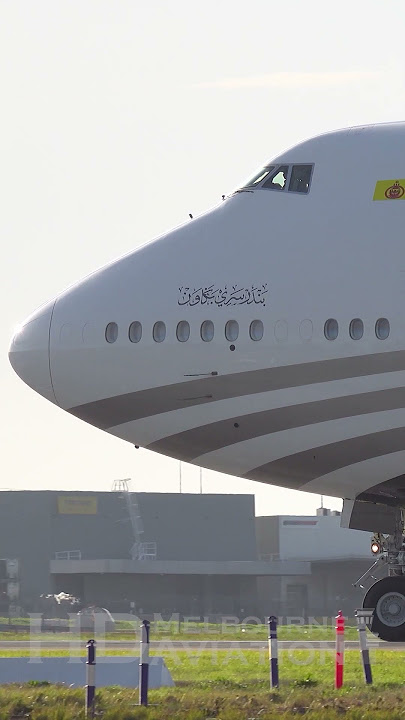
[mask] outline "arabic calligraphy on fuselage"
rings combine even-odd
[[[268,291],[267,283],[261,285],[248,287],[244,288],[238,285],[218,287],[213,285],[196,288],[185,286],[179,288],[179,292],[178,305],[192,307],[198,305],[214,305],[218,307],[227,307],[239,305],[249,305],[253,304],[266,306],[266,295]]]

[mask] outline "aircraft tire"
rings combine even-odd
[[[378,581],[369,589],[364,598],[363,604],[363,608],[374,608],[374,615],[371,631],[381,639],[392,642],[405,642],[405,577],[397,577],[388,577]]]

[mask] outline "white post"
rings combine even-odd
[[[355,613],[358,628],[360,651],[366,684],[372,684],[372,675],[369,652],[367,644],[367,637],[366,635],[367,625],[371,625],[374,611],[371,609],[364,609],[360,610],[356,610]]]
[[[96,659],[95,653],[96,653],[96,641],[92,639],[87,642],[86,680],[86,687],[85,710],[85,717],[94,717],[95,707],[95,681]]]
[[[149,640],[150,622],[147,620],[143,620],[141,626],[140,652],[139,671],[139,705],[148,706],[148,687],[149,665]]]

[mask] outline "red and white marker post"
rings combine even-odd
[[[344,655],[344,626],[345,622],[344,617],[341,610],[339,611],[336,619],[336,650],[335,673],[335,688],[338,689],[342,687],[343,683]]]

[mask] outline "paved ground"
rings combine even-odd
[[[233,649],[250,650],[259,650],[268,647],[267,642],[259,641],[170,641],[151,641],[150,650],[187,650],[206,649],[229,650]],[[85,643],[76,641],[69,642],[65,640],[45,641],[14,641],[0,640],[0,650],[27,650],[33,648],[47,650],[57,650],[73,648],[84,648]],[[279,649],[334,649],[336,644],[332,641],[279,641]],[[107,640],[99,642],[99,648],[114,650],[139,650],[139,644],[135,642]],[[375,639],[368,642],[369,649],[380,649],[400,651],[405,651],[405,643],[389,643]],[[357,641],[346,641],[345,645],[346,649],[360,649]]]

